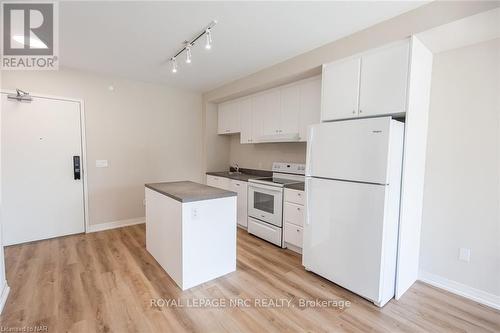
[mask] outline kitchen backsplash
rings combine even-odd
[[[236,162],[240,167],[264,170],[270,170],[273,162],[282,162],[305,163],[306,157],[306,143],[302,142],[292,143],[278,143],[256,144],[241,144],[239,135],[233,135],[230,140],[230,144],[229,161],[231,166]]]

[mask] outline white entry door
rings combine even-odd
[[[2,199],[2,216],[4,245],[9,245],[61,236],[85,231],[82,147],[82,132],[80,112],[80,103],[71,101],[34,97],[31,102],[21,102],[7,98],[7,94],[1,93],[1,145]]]

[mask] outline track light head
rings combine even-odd
[[[189,64],[190,63],[192,62],[192,55],[191,51],[192,45],[193,44],[189,43],[186,46],[186,58],[185,62]]]
[[[174,56],[173,59],[172,57],[170,61],[171,63],[171,69],[172,73],[176,73],[178,71],[176,58]]]
[[[206,43],[205,48],[208,50],[210,50],[212,46],[212,40],[211,29],[209,28],[207,28],[205,32],[206,36]]]

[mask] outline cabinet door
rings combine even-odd
[[[239,133],[240,131],[240,107],[241,101],[239,100],[237,101],[231,102],[229,108],[229,122],[228,126],[230,131],[230,133]]]
[[[253,117],[252,102],[250,98],[245,99],[241,100],[239,107],[240,121],[240,143],[244,144],[253,142]]]
[[[218,183],[218,187],[225,190],[231,191],[231,180],[228,178],[223,177],[219,177]]]
[[[231,180],[231,190],[237,193],[237,222],[239,226],[247,227],[247,219],[248,215],[247,208],[247,184],[246,182]]]
[[[299,121],[300,99],[300,88],[298,84],[290,86],[281,89],[280,124],[278,129],[280,134],[292,134],[299,133]]]
[[[240,131],[239,101],[232,101],[220,104],[218,110],[218,134],[229,134],[236,133]]]
[[[303,227],[304,221],[304,206],[299,205],[291,203],[285,202],[283,208],[283,218],[284,222],[296,225],[297,226]]]
[[[353,58],[323,65],[322,88],[321,121],[341,119],[356,117],[358,112],[359,90],[360,68],[361,58]]]
[[[303,247],[303,228],[289,223],[287,223],[285,221],[283,231],[284,242],[298,247],[301,248]]]
[[[321,101],[321,81],[319,78],[314,80],[305,82],[300,85],[300,99],[299,122],[299,141],[307,141],[307,131],[309,125],[316,124],[320,122]]]
[[[215,187],[220,188],[219,182],[219,178],[215,176],[207,175],[207,185]]]
[[[229,103],[218,104],[218,134],[225,134],[230,132],[229,125],[229,114],[230,108],[228,104]]]
[[[409,59],[409,43],[404,43],[385,48],[362,57],[359,116],[367,116],[400,113],[405,112],[406,108]]]
[[[255,96],[253,102],[253,109],[255,113],[255,116],[260,117],[259,121],[261,125],[261,136],[275,135],[279,133],[280,121],[280,112],[281,114],[280,105],[280,90],[276,89],[271,91],[260,94]]]
[[[251,112],[252,116],[251,123],[252,143],[257,143],[259,140],[263,135],[263,120],[264,118],[262,110],[259,106],[260,106],[260,102],[257,96],[253,96],[252,98],[251,96]]]

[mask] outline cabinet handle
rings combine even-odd
[[[357,112],[354,110],[351,112],[354,114]]]
[[[237,183],[237,184],[234,185],[239,186],[241,185]]]
[[[300,198],[301,194],[301,193],[297,193],[297,194]]]
[[[296,229],[297,232],[300,232],[300,229]]]
[[[300,211],[300,207],[297,207],[297,210]]]
[[[360,113],[364,112],[360,109],[359,112]]]

